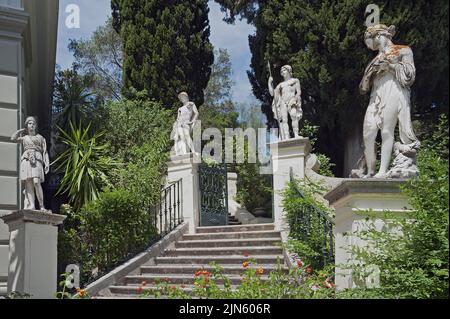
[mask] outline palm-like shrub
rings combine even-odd
[[[60,129],[62,140],[66,147],[65,151],[56,159],[57,170],[63,172],[64,176],[58,190],[58,194],[64,193],[69,196],[70,204],[77,210],[87,203],[98,198],[102,187],[108,185],[108,181],[106,173],[114,164],[113,159],[106,156],[106,151],[107,145],[98,145],[97,141],[104,133],[95,133],[91,137],[89,131],[90,125],[86,128],[76,127],[71,123],[69,132]]]

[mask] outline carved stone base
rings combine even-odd
[[[355,262],[350,250],[353,247],[364,247],[368,244],[358,236],[358,233],[367,230],[371,225],[375,225],[377,229],[384,229],[387,231],[396,231],[389,228],[385,213],[388,211],[394,214],[388,218],[393,218],[398,215],[407,213],[411,211],[407,196],[400,192],[400,187],[407,181],[399,179],[394,180],[390,179],[363,179],[351,180],[344,181],[324,196],[335,209],[335,242],[336,284],[338,290],[363,286],[377,285],[377,278],[372,282],[367,278],[362,279],[353,278],[351,271],[343,265],[350,265]],[[366,219],[368,211],[374,218],[371,222]],[[372,266],[381,268],[383,265],[374,265]]]
[[[57,247],[58,225],[62,224],[66,216],[52,214],[48,212],[31,210],[23,210],[1,217],[1,218],[9,228],[10,235],[9,252],[8,293],[17,292],[30,294],[33,299],[54,299],[57,287]]]

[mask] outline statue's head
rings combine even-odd
[[[286,65],[281,68],[281,76],[282,74],[283,78],[290,77],[293,75],[293,70],[291,66],[290,65]]]
[[[180,94],[179,92],[178,99],[184,104],[186,103],[189,102],[189,95],[185,92],[181,92]]]
[[[37,121],[35,117],[30,116],[29,118],[28,116],[25,122],[25,128],[26,128],[28,132],[35,132],[37,129]]]
[[[381,47],[388,42],[392,40],[396,32],[395,26],[391,25],[389,27],[383,24],[376,24],[378,25],[369,26],[366,31],[364,36],[364,40],[367,47],[372,50],[376,51]]]

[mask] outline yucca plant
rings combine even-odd
[[[82,128],[81,124],[77,128],[70,122],[70,130],[67,132],[60,128],[62,142],[67,145],[65,151],[53,162],[58,165],[57,170],[65,174],[64,175],[59,188],[57,194],[68,194],[70,203],[76,211],[86,203],[97,199],[99,195],[101,188],[109,185],[108,179],[106,173],[112,166],[116,164],[110,157],[106,156],[106,151],[107,145],[98,145],[97,141],[105,133],[94,133],[91,137],[89,133],[90,123],[86,128]]]

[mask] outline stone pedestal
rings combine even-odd
[[[168,164],[168,183],[175,182],[181,179],[182,181],[182,209],[184,221],[189,223],[189,233],[194,234],[196,229],[199,225],[200,217],[200,202],[199,179],[199,165],[201,162],[200,156],[195,154],[190,153],[190,154],[179,156],[171,156],[171,160]]]
[[[284,218],[284,211],[282,203],[282,194],[290,180],[290,171],[292,170],[295,178],[302,179],[305,177],[305,168],[306,158],[309,154],[311,150],[311,145],[308,138],[298,138],[294,139],[286,140],[269,144],[271,153],[273,173],[273,188],[274,192],[273,199],[273,218],[275,226],[275,229],[281,231],[282,239],[286,243],[289,232],[289,227]]]
[[[340,266],[346,265],[350,265],[355,262],[350,250],[352,246],[362,247],[366,247],[367,243],[356,235],[360,232],[369,229],[370,225],[375,225],[377,230],[383,230],[393,232],[399,229],[390,229],[386,217],[386,212],[392,213],[388,218],[393,218],[412,211],[407,196],[401,193],[400,186],[406,182],[406,180],[360,179],[350,179],[344,181],[324,196],[335,209],[335,242],[336,286],[339,291],[348,288],[353,288],[364,285],[368,287],[378,285],[377,272],[383,265],[374,265],[374,270],[373,275],[368,278],[353,278],[350,270]],[[369,220],[366,217],[369,216],[374,218]]]
[[[62,224],[66,216],[59,215],[38,211],[21,210],[2,217],[1,218],[9,228],[10,236],[9,251],[8,292],[17,292],[30,294],[32,299],[53,299],[57,290],[57,251],[58,225]]]

